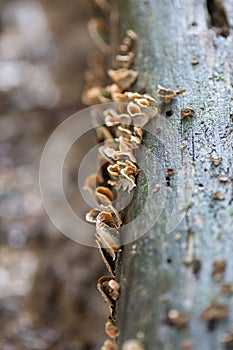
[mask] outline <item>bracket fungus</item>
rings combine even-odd
[[[113,262],[116,258],[116,252],[118,252],[119,251],[121,246],[120,241],[120,236],[118,231],[116,227],[111,227],[111,223],[109,224],[99,220],[99,214],[97,218],[96,225],[96,237],[99,244],[101,248],[105,249],[109,253],[112,258]]]
[[[140,340],[136,339],[129,339],[125,341],[122,346],[122,350],[143,350],[145,349],[144,346]]]
[[[102,89],[102,87],[100,86],[92,86],[88,87],[88,85],[82,94],[82,102],[86,105],[90,106],[96,104],[98,104],[100,101],[100,97],[99,99]]]
[[[221,293],[225,296],[231,296],[233,293],[233,284],[229,283],[222,283],[221,286]]]
[[[217,283],[217,281],[221,281],[224,275],[227,264],[228,263],[224,260],[217,260],[213,262],[212,273],[212,277]]]
[[[110,46],[104,39],[106,36],[107,38],[107,28],[103,20],[99,18],[91,18],[88,22],[88,30],[90,35],[92,39],[96,45],[102,52],[106,54],[110,52],[111,51]]]
[[[168,313],[168,320],[170,324],[176,326],[180,328],[186,327],[189,321],[188,315],[184,312],[180,312],[174,309],[171,309]]]
[[[124,54],[120,54],[116,55],[116,61],[119,67],[128,69],[132,66],[134,59],[134,53],[130,51],[131,52],[125,52]]]
[[[138,38],[137,34],[132,29],[128,29],[126,32],[126,35],[135,42]]]
[[[104,248],[102,247],[98,240],[96,240],[97,247],[98,247],[102,258],[105,265],[107,269],[113,277],[114,275],[115,277],[116,261],[112,259],[112,257],[108,251]]]
[[[101,294],[105,301],[109,306],[111,310],[111,317],[115,308],[116,302],[119,296],[119,292],[120,288],[119,284],[110,276],[103,276],[99,278],[97,284],[97,288]]]
[[[230,331],[225,333],[221,336],[220,340],[223,345],[224,343],[225,348],[228,349],[232,349],[233,345],[233,331]]]
[[[110,78],[124,91],[131,87],[134,83],[136,80],[138,76],[138,72],[135,71],[131,69],[129,70],[125,68],[121,68],[117,70],[113,70],[111,69],[107,71],[107,72]]]
[[[143,113],[139,113],[134,115],[132,121],[134,126],[138,127],[142,127],[147,124],[149,120],[149,116],[147,114]]]
[[[134,116],[140,113],[141,113],[141,109],[138,104],[137,104],[132,101],[130,101],[127,106],[127,113],[128,111],[129,115]]]
[[[165,88],[160,85],[158,85],[157,93],[157,97],[163,102],[168,103],[177,96],[177,95],[185,92],[185,89],[183,88],[179,88],[178,90],[174,90],[169,88]]]
[[[118,337],[119,333],[117,327],[116,327],[111,319],[110,319],[106,322],[105,327],[105,331],[106,333],[109,337],[114,339]]]
[[[96,223],[97,219],[97,217],[101,211],[98,209],[91,209],[87,214],[86,212],[86,217],[85,217],[87,222],[94,223]]]
[[[202,312],[201,316],[202,320],[206,321],[207,322],[220,321],[226,318],[227,318],[229,312],[228,308],[225,304],[217,303],[217,302],[212,304]]]
[[[190,108],[182,108],[180,112],[180,115],[181,119],[190,117],[194,116],[196,112],[194,112],[196,111]]]
[[[129,192],[136,186],[135,182],[135,178],[138,173],[138,170],[136,166],[131,161],[127,160],[124,162],[117,161],[115,165],[111,166],[112,165],[108,166],[108,170],[110,177],[112,180],[109,181],[110,184],[113,184],[113,182],[117,189],[118,188],[122,187],[124,191],[125,189]]]
[[[139,99],[135,99],[136,103],[141,107],[142,107],[146,108],[144,107],[149,107],[150,105],[150,101],[149,103],[148,99],[144,98],[137,98]]]
[[[115,344],[114,342],[110,340],[106,340],[101,348],[101,350],[117,350],[116,342]]]
[[[119,228],[122,224],[122,217],[118,211],[110,204],[106,206],[99,205],[102,210],[103,211],[111,213],[111,214],[114,219],[115,225]]]
[[[129,115],[127,114],[121,113],[123,114],[117,114],[114,116],[109,114],[105,116],[105,123],[108,127],[115,126],[123,124],[124,125],[130,125],[131,121],[131,119]]]
[[[86,178],[85,183],[85,184],[83,188],[84,190],[88,190],[92,193],[96,190],[96,186],[97,188],[101,183],[101,177],[97,174],[95,173],[90,175]]]
[[[223,193],[219,192],[215,192],[214,194],[213,192],[212,198],[215,200],[224,200],[225,199],[225,195]]]
[[[108,188],[104,186],[100,186],[95,189],[95,195],[98,203],[107,205],[113,202],[115,198],[113,192]]]
[[[222,157],[211,157],[210,160],[213,165],[218,166],[222,161]]]
[[[159,114],[160,110],[154,98],[147,94],[143,95],[137,92],[131,92],[130,89],[137,79],[138,72],[130,68],[134,60],[133,46],[137,38],[137,34],[130,28],[126,33],[126,37],[122,40],[115,58],[115,67],[119,68],[103,70],[103,60],[99,59],[89,64],[89,68],[86,73],[86,85],[83,95],[83,101],[89,105],[109,101],[118,102],[116,108],[106,108],[97,115],[91,115],[95,123],[98,140],[105,142],[99,148],[98,157],[99,173],[90,175],[85,182],[85,188],[90,190],[100,207],[90,210],[86,215],[86,220],[91,223],[95,223],[96,229],[96,242],[106,267],[112,276],[103,276],[98,280],[97,287],[104,299],[110,307],[110,317],[106,324],[106,333],[111,338],[115,338],[119,335],[113,317],[116,302],[120,292],[120,286],[114,279],[118,254],[121,250],[121,242],[120,227],[122,223],[122,217],[113,205],[119,191],[131,191],[136,185],[136,177],[139,171],[134,150],[139,148],[142,142],[143,132],[142,127]],[[96,44],[105,53],[109,52],[109,46],[105,40],[106,28],[101,19],[91,19],[88,24],[90,33]],[[122,350],[144,350],[143,345],[137,340],[127,340],[123,345]],[[117,350],[116,344],[107,339],[100,350]],[[107,80],[107,75],[112,79],[113,83],[105,86],[104,80]]]

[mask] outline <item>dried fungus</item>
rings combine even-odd
[[[193,350],[194,346],[194,344],[192,340],[187,339],[182,342],[181,350]]]
[[[213,165],[218,166],[222,161],[222,157],[211,157],[210,160]]]
[[[108,188],[103,186],[100,186],[95,189],[95,195],[97,199],[97,202],[101,204],[107,205],[113,202],[114,200],[114,195],[112,191]]]
[[[212,198],[215,200],[224,200],[225,199],[225,195],[223,193],[219,192],[215,192],[214,194],[213,192]]]
[[[141,109],[138,104],[134,103],[135,102],[131,101],[127,104],[127,111],[129,114],[129,115],[133,117],[134,116],[140,113],[141,113]]]
[[[167,103],[170,103],[172,99],[174,99],[177,95],[185,92],[185,89],[183,88],[179,88],[179,89],[175,91],[175,90],[169,88],[165,88],[160,85],[158,85],[157,93],[157,97],[158,97],[160,101]]]
[[[112,257],[113,260],[117,259],[116,258],[116,254],[115,254],[120,248],[120,237],[119,232],[114,223],[114,226],[112,226],[113,221],[107,222],[107,223],[102,221],[102,218],[100,218],[101,213],[97,216],[96,223],[96,237],[101,247],[107,249]]]
[[[131,70],[129,70],[125,68],[121,68],[117,70],[108,70],[108,72],[107,72],[110,78],[124,91],[130,88],[135,82],[138,76],[138,74],[136,71],[129,69]]]
[[[226,318],[227,318],[229,312],[228,307],[224,304],[218,303],[214,303],[211,305],[202,312],[201,317],[204,321],[209,322],[216,321],[220,321]]]
[[[180,115],[181,119],[186,118],[187,118],[191,117],[195,115],[195,110],[194,110],[190,108],[182,108],[180,112]]]
[[[91,209],[86,215],[86,220],[87,222],[96,223],[97,219],[98,214],[99,216],[100,210],[98,209]]]
[[[106,303],[111,307],[115,307],[115,303],[116,299],[113,298],[111,294],[112,289],[113,288],[109,287],[109,283],[112,279],[113,280],[111,276],[103,276],[99,278],[97,284],[97,288],[101,294]]]
[[[122,350],[143,350],[145,349],[143,344],[142,343],[142,342],[137,339],[129,339],[124,342],[122,346]]]
[[[165,88],[159,85],[158,84],[157,95],[160,101],[167,103],[168,103],[173,99],[174,99],[175,96],[176,98],[176,92],[174,90]]]
[[[90,35],[92,39],[96,45],[104,54],[108,54],[110,51],[111,50],[109,44],[103,39],[106,38],[108,35],[108,31],[106,26],[103,20],[99,18],[93,18],[88,21],[88,30]]]
[[[226,296],[231,296],[233,293],[233,284],[229,283],[222,283],[221,286],[221,293]]]
[[[108,320],[105,325],[105,331],[106,333],[109,337],[114,339],[118,337],[119,333],[117,328],[112,321],[113,320]]]
[[[232,349],[233,345],[233,331],[230,331],[225,333],[221,336],[220,340],[223,345],[224,343],[224,345],[226,349],[229,349],[227,348]]]
[[[132,119],[132,122],[135,127],[141,127],[141,128],[148,123],[149,119],[149,116],[147,114],[143,113],[137,113],[139,114],[135,114]]]
[[[115,342],[114,344],[114,342],[110,340],[106,340],[101,348],[101,350],[117,350],[117,346]]]
[[[113,261],[112,255],[108,252],[108,250],[102,247],[98,240],[96,240],[97,247],[98,247],[102,258],[107,269],[110,272],[112,276],[115,276],[116,263],[114,259]]]
[[[132,29],[128,29],[126,32],[126,35],[135,42],[138,38],[137,34]]]
[[[99,147],[98,160],[100,167],[99,175],[95,174],[88,177],[85,184],[85,188],[89,189],[95,196],[100,208],[90,210],[86,215],[86,221],[96,224],[96,242],[106,267],[113,277],[103,276],[98,280],[97,287],[104,299],[110,307],[110,317],[106,324],[106,332],[109,337],[114,338],[118,337],[118,331],[113,321],[112,317],[120,291],[120,285],[114,280],[117,256],[121,248],[121,239],[119,229],[122,224],[122,218],[118,211],[113,207],[112,203],[115,199],[115,192],[120,189],[130,192],[136,185],[136,177],[139,171],[136,164],[137,160],[133,151],[141,146],[143,134],[142,127],[161,112],[154,98],[147,94],[128,91],[135,82],[139,73],[130,68],[135,58],[132,49],[138,35],[130,28],[126,33],[126,37],[121,42],[118,53],[115,58],[117,69],[108,69],[107,74],[114,82],[110,85],[105,86],[104,81],[106,77],[103,57],[92,58],[88,63],[88,69],[85,74],[86,86],[82,98],[85,103],[89,105],[110,101],[117,102],[116,108],[106,108],[101,115],[95,115],[96,129],[98,140],[103,140],[104,144]],[[94,18],[88,24],[89,31],[97,46],[105,53],[109,52],[109,46],[106,40],[107,34],[105,24],[102,20]],[[122,350],[144,350],[143,344],[134,338],[123,343]],[[101,350],[116,350],[116,344],[110,340],[106,340]],[[100,8],[105,12],[107,2],[103,0],[95,0]],[[107,183],[112,186],[112,189],[103,185]]]
[[[212,273],[212,277],[216,282],[221,281],[224,276],[225,271],[227,264],[225,260],[217,260],[213,262]]]
[[[134,56],[133,52],[127,52],[127,54],[120,54],[116,55],[116,60],[118,67],[123,68],[129,69],[132,65],[134,60]]]
[[[99,206],[106,212],[112,213],[111,214],[114,219],[115,225],[119,228],[122,224],[122,218],[119,212],[110,204],[111,205],[105,206]]]
[[[169,323],[180,328],[186,327],[189,321],[188,315],[184,312],[180,312],[174,309],[173,309],[168,312],[168,319]]]
[[[99,175],[97,174],[92,174],[88,176],[85,182],[85,184],[83,188],[85,189],[83,190],[89,190],[90,192],[94,192],[96,189],[101,183],[101,179]]]
[[[100,98],[102,91],[103,88],[100,86],[94,86],[88,87],[88,85],[82,94],[82,98],[81,96],[82,101],[84,104],[89,106],[94,105],[100,103]]]

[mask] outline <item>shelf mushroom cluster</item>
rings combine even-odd
[[[128,29],[120,45],[114,60],[114,69],[106,69],[106,56],[110,51],[110,45],[103,41],[104,33],[106,34],[106,29],[101,19],[90,19],[88,26],[91,36],[102,53],[92,55],[88,61],[88,70],[83,74],[86,82],[82,96],[82,101],[87,105],[93,105],[106,103],[106,108],[102,108],[100,113],[92,115],[95,123],[98,139],[104,143],[98,148],[98,173],[92,174],[86,179],[85,188],[90,190],[99,206],[90,210],[86,215],[86,221],[96,224],[96,241],[105,265],[112,276],[103,276],[98,280],[97,287],[110,309],[110,315],[105,326],[106,334],[113,339],[117,338],[118,332],[115,322],[115,313],[116,303],[120,290],[119,284],[115,279],[117,258],[121,248],[120,226],[124,223],[122,217],[115,207],[115,200],[120,192],[126,195],[136,187],[136,178],[139,172],[135,151],[142,145],[144,126],[152,119],[160,115],[160,110],[154,98],[148,94],[142,94],[131,90],[138,77],[138,72],[132,68],[134,61],[134,55],[133,48],[137,39],[137,35],[132,29]],[[168,89],[158,85],[157,98],[164,103],[168,103],[179,94],[183,94],[185,90],[181,88],[177,90]],[[116,350],[116,342],[107,339],[101,350]],[[110,77],[112,84],[105,84]],[[194,111],[190,110],[192,116]]]
[[[138,37],[133,30],[129,29],[119,47],[119,53],[115,56],[116,69],[107,69],[107,74],[113,81],[112,85],[103,86],[103,64],[104,60],[96,55],[92,57],[88,70],[85,75],[87,83],[82,98],[87,105],[106,102],[116,102],[106,108],[97,118],[97,136],[104,141],[98,150],[98,159],[100,170],[97,174],[92,174],[86,179],[85,188],[90,190],[99,206],[90,210],[86,215],[86,221],[96,224],[96,241],[105,264],[111,276],[103,276],[98,280],[97,287],[110,309],[110,315],[105,326],[106,334],[114,340],[118,335],[114,316],[116,303],[120,290],[119,284],[115,279],[117,257],[121,247],[120,227],[122,223],[122,215],[114,208],[114,202],[119,191],[130,193],[136,185],[136,178],[139,172],[135,151],[142,143],[144,125],[161,112],[154,99],[149,95],[130,91],[138,76],[137,72],[131,68],[134,59],[133,46]],[[103,345],[102,350],[116,349],[116,343],[108,339]]]

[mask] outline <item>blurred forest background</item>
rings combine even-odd
[[[0,0],[0,126],[0,226],[1,230],[0,265],[0,350],[65,350],[98,349],[104,341],[104,326],[107,310],[96,289],[96,280],[105,271],[97,249],[81,246],[62,235],[50,222],[41,202],[38,183],[38,168],[43,147],[52,131],[67,117],[84,107],[80,101],[83,84],[83,73],[88,55],[95,48],[88,34],[86,25],[94,10],[91,0],[55,0]]]

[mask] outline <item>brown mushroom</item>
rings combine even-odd
[[[105,326],[105,331],[106,333],[109,337],[114,339],[118,337],[119,333],[117,328],[112,321],[112,320],[109,319],[106,323]]]
[[[106,340],[101,348],[101,350],[117,350],[117,346],[115,342],[114,344],[114,342],[110,340]]]
[[[98,186],[95,190],[95,195],[97,199],[98,202],[104,204],[109,204],[113,202],[114,200],[114,195],[112,191],[107,187],[102,186]]]
[[[117,70],[108,70],[108,72],[107,72],[110,77],[123,91],[131,87],[136,80],[138,75],[138,73],[137,72],[133,70],[129,70],[125,68],[121,68]]]

